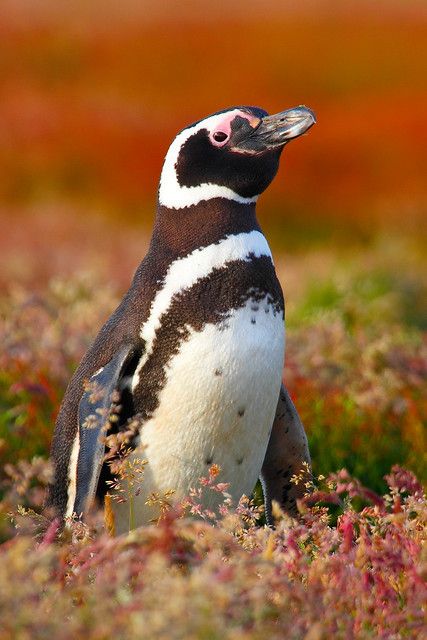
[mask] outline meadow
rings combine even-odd
[[[179,508],[166,512],[162,521],[118,539],[111,538],[100,514],[86,527],[76,521],[57,541],[58,523],[41,515],[49,469],[46,462],[55,415],[69,376],[100,325],[114,307],[122,291],[121,255],[132,246],[135,261],[141,247],[129,241],[135,230],[109,231],[117,240],[114,261],[100,234],[96,254],[85,271],[73,270],[72,253],[66,257],[73,275],[62,277],[46,271],[37,288],[21,282],[2,294],[1,419],[0,423],[2,478],[0,569],[2,638],[70,638],[83,634],[91,638],[263,638],[267,632],[272,638],[419,638],[424,630],[426,502],[422,484],[426,479],[425,443],[427,362],[425,249],[417,238],[383,237],[341,253],[314,247],[301,253],[278,252],[278,270],[287,295],[287,350],[284,377],[307,429],[313,460],[312,492],[299,505],[301,519],[292,521],[280,515],[275,531],[264,528],[259,488],[252,501],[232,506],[216,468]],[[217,515],[202,512],[202,491],[224,491],[224,505]],[[70,246],[79,246],[79,232],[69,226]],[[59,258],[51,254],[48,259],[56,266]]]
[[[0,444],[0,640],[135,638],[325,640],[422,638],[425,633],[426,586],[427,260],[426,123],[427,93],[421,82],[427,57],[423,3],[349,1],[347,9],[338,1],[269,2],[260,20],[259,8],[239,1],[228,8],[193,1],[165,10],[156,2],[77,2],[72,5],[5,0],[0,8],[1,59],[0,124]],[[265,528],[260,488],[238,505],[231,505],[219,469],[214,467],[182,503],[164,511],[161,521],[115,539],[109,510],[96,512],[88,523],[72,522],[66,531],[42,508],[50,475],[48,456],[55,416],[71,374],[100,327],[121,298],[148,246],[159,170],[168,143],[181,126],[219,108],[243,102],[267,107],[271,112],[303,102],[317,111],[318,124],[307,137],[288,147],[277,180],[259,204],[259,219],[270,243],[286,300],[286,358],[283,376],[305,426],[313,460],[312,475],[295,521],[276,511],[277,528]],[[205,491],[221,492],[225,500],[217,514],[203,511],[202,496]]]

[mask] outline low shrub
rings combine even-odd
[[[158,524],[135,530],[119,538],[110,538],[98,523],[98,533],[76,521],[56,540],[59,525],[55,519],[36,542],[28,527],[38,527],[40,520],[20,510],[17,520],[21,534],[0,546],[0,608],[2,612],[1,640],[50,637],[60,640],[83,637],[99,640],[114,638],[144,638],[275,639],[422,638],[426,597],[425,576],[426,501],[421,486],[413,474],[396,466],[387,477],[388,491],[382,498],[343,471],[329,476],[300,502],[301,519],[295,521],[280,514],[276,530],[256,525],[261,511],[245,500],[234,510],[229,506],[226,493],[220,517],[204,512],[198,501],[201,492],[195,490],[185,505],[167,512]],[[227,490],[211,482],[216,472],[200,490]],[[330,508],[339,510],[336,526],[331,526]],[[198,520],[188,518],[189,512],[198,512]]]

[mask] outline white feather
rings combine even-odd
[[[250,260],[251,254],[255,257],[268,256],[272,259],[271,252],[265,237],[261,232],[254,230],[252,231],[228,236],[217,244],[213,244],[196,250],[184,257],[173,262],[170,266],[164,279],[163,285],[159,290],[152,303],[148,319],[141,328],[140,334],[145,343],[145,351],[139,363],[132,380],[132,390],[138,384],[140,370],[144,365],[151,353],[156,332],[160,325],[160,320],[162,316],[168,309],[174,295],[192,286],[200,279],[207,276],[216,268],[222,267],[229,262],[235,260]]]
[[[220,465],[223,470],[218,480],[231,483],[229,491],[235,502],[244,494],[250,495],[257,480],[265,455],[279,395],[284,354],[284,328],[282,312],[276,312],[266,298],[258,303],[249,300],[245,306],[234,311],[221,325],[207,324],[201,332],[191,331],[190,338],[182,343],[179,353],[173,357],[166,370],[166,383],[159,395],[159,405],[153,415],[143,426],[140,437],[141,447],[131,456],[148,459],[140,494],[135,499],[135,525],[147,523],[157,513],[144,503],[152,492],[164,492],[173,488],[178,499],[187,494],[190,487],[197,486],[199,478],[207,473],[211,461]],[[126,531],[128,526],[128,504],[114,505],[117,533]],[[219,495],[211,491],[204,500],[204,507],[215,508]]]
[[[77,470],[78,458],[80,446],[79,429],[77,431],[73,444],[68,469],[67,506],[65,516],[70,517],[73,515],[76,496],[77,484]]]

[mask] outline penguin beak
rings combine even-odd
[[[233,150],[239,151],[245,153],[257,154],[270,150],[284,147],[290,140],[298,137],[308,131],[316,122],[316,118],[314,112],[310,109],[304,106],[300,106],[287,110],[274,115],[267,116],[261,119],[259,123],[249,136],[237,143]]]

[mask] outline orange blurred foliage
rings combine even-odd
[[[0,99],[0,200],[13,206],[49,200],[95,201],[102,209],[132,216],[138,208],[153,210],[160,164],[171,139],[181,127],[213,111],[235,104],[257,104],[273,112],[304,102],[318,113],[318,124],[308,139],[289,146],[285,153],[284,168],[265,200],[265,210],[273,216],[278,204],[286,216],[304,220],[357,220],[368,229],[378,219],[419,226],[424,216],[427,202],[425,171],[427,156],[427,90],[425,67],[427,56],[427,12],[424,2],[401,3],[393,0],[316,3],[312,0],[254,3],[191,2],[165,4],[136,0],[57,3],[52,0],[36,3],[25,0],[5,0],[0,7],[1,72]]]

